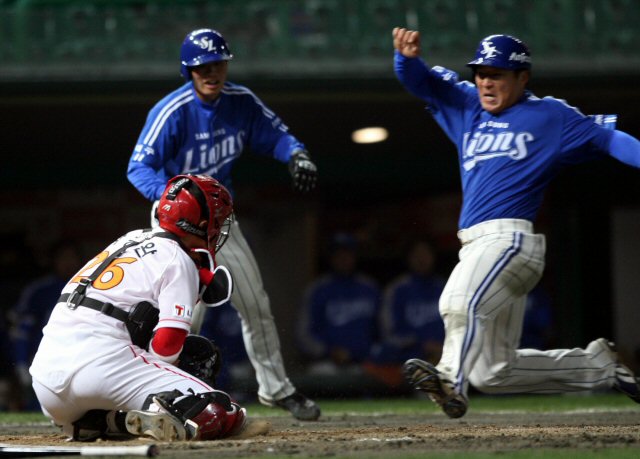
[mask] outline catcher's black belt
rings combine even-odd
[[[126,323],[129,316],[129,313],[117,307],[110,303],[102,302],[88,297],[84,297],[78,302],[73,303],[74,308],[78,306],[83,306],[97,311]],[[76,292],[71,293],[67,293],[60,296],[57,303],[63,302],[67,303],[68,299]]]

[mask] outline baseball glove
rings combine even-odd
[[[288,167],[293,180],[293,186],[295,190],[302,192],[309,192],[315,188],[317,180],[317,168],[310,158],[308,152],[301,150],[297,150],[292,153]]]
[[[216,346],[214,342],[205,337],[198,335],[188,335],[185,340],[177,365],[181,369],[196,377],[212,387],[215,385],[215,379],[221,368],[222,364],[222,359],[220,349]]]

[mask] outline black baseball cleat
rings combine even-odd
[[[438,370],[431,364],[419,359],[410,359],[404,363],[403,368],[405,377],[409,384],[415,389],[426,393],[431,400],[439,406],[448,417],[453,418],[457,418],[461,417],[466,413],[468,405],[468,401],[463,395],[459,394],[455,391],[453,383],[447,379],[443,378]]]
[[[296,391],[291,395],[279,400],[269,400],[259,397],[259,401],[264,405],[274,407],[279,407],[290,412],[295,419],[306,421],[313,421],[318,419],[321,414],[321,410],[314,401],[308,398],[300,392]]]
[[[594,342],[604,348],[616,365],[615,372],[615,376],[614,389],[626,395],[637,403],[640,403],[640,382],[631,369],[622,363],[620,361],[614,343],[603,338],[599,338]]]
[[[640,403],[640,381],[629,368],[619,362],[616,367],[616,381],[614,385],[614,388],[627,396],[637,403]]]

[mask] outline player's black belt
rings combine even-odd
[[[110,303],[102,302],[88,297],[84,297],[78,302],[73,302],[73,309],[78,306],[83,306],[97,311],[126,323],[129,313],[117,307]],[[67,303],[68,299],[76,292],[70,293],[62,294],[58,300],[58,303],[63,302]]]

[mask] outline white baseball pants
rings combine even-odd
[[[614,382],[615,362],[609,352],[594,341],[585,350],[580,348],[542,351],[533,349],[518,349],[522,328],[527,293],[537,284],[543,274],[546,245],[544,234],[534,234],[532,222],[516,219],[498,219],[484,222],[460,231],[458,236],[462,244],[459,259],[442,293],[439,306],[445,325],[446,333],[442,357],[437,367],[447,378],[454,382],[458,391],[466,396],[469,383],[484,393],[555,393],[610,388]]]
[[[67,385],[60,386],[53,383],[33,379],[33,387],[42,408],[43,413],[52,419],[56,425],[62,427],[64,433],[71,437],[73,433],[73,423],[91,409],[118,410],[141,410],[148,395],[178,389],[184,394],[210,392],[213,388],[193,376],[178,368],[159,359],[148,352],[133,345],[127,345],[116,339],[104,341],[96,340],[96,346],[87,346],[88,351],[95,350],[95,357],[90,364],[77,369]]]

